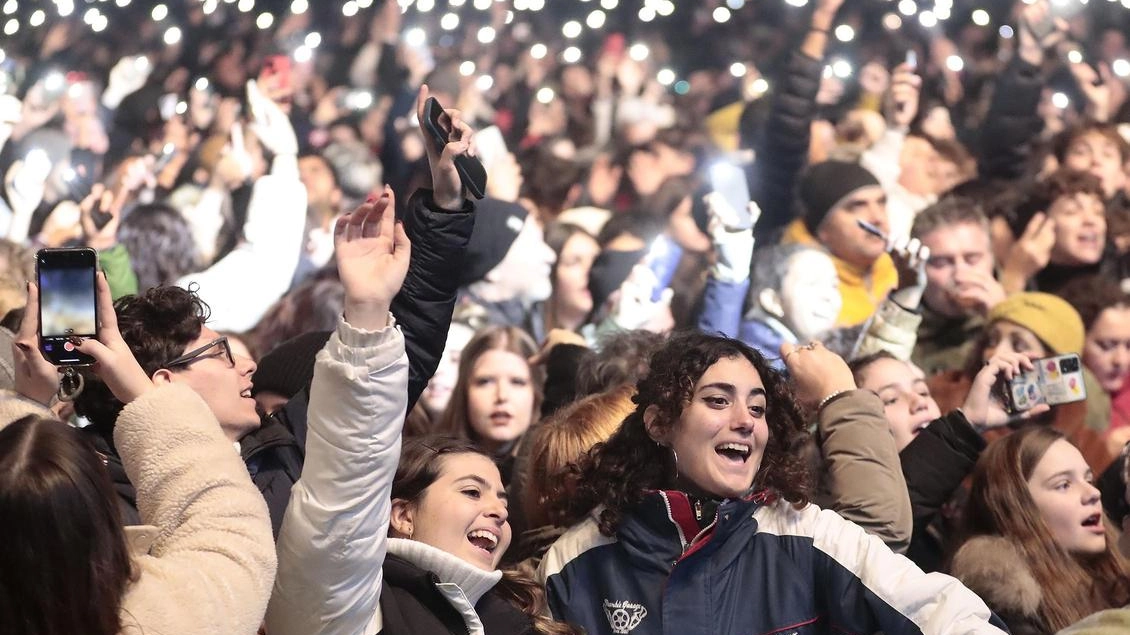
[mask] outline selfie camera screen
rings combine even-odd
[[[40,271],[42,314],[41,332],[44,337],[63,337],[73,335],[92,335],[96,333],[95,294],[92,275],[89,268],[62,268]]]

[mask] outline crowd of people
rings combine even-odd
[[[42,10],[10,1],[0,64],[0,552],[0,631],[17,635],[72,633],[295,634],[996,633],[1094,635],[1130,632],[1130,53],[1123,7],[1047,0],[946,5],[947,25],[909,17],[922,8],[840,0],[661,3],[473,1],[203,2]],[[97,335],[69,342],[92,366],[58,368],[42,354],[37,250],[78,247],[96,251]],[[1023,408],[1037,384],[1010,387],[1033,376],[1064,380]],[[485,196],[476,194],[466,160],[486,168]]]

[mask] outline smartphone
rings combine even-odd
[[[652,295],[652,302],[658,302],[661,298],[663,291],[670,286],[679,263],[683,254],[682,248],[666,235],[662,235],[654,240],[643,262],[655,275],[658,281]]]
[[[1045,403],[1051,406],[1082,401],[1087,397],[1081,361],[1077,354],[1066,354],[1033,361],[1034,370],[1018,375],[1011,380],[1003,382],[1003,403],[1010,414],[1019,413]]]
[[[722,197],[737,214],[739,223],[736,227],[743,230],[752,227],[752,219],[749,209],[751,198],[747,179],[744,171],[739,167],[727,161],[720,161],[710,166],[709,173],[711,189]]]
[[[73,337],[96,338],[98,321],[96,297],[96,284],[97,258],[94,250],[86,248],[63,248],[59,249],[41,249],[36,256],[36,273],[39,290],[39,344],[41,352],[48,361],[57,366],[88,366],[94,363],[94,358],[77,351],[71,341]]]
[[[917,52],[914,50],[908,50],[906,54],[905,61],[906,65],[913,71],[917,71],[918,65]]]
[[[460,176],[461,183],[464,189],[477,199],[482,199],[485,195],[487,176],[485,168],[478,158],[466,155],[455,156],[455,166]],[[448,143],[450,131],[441,122],[441,117],[444,113],[444,109],[434,97],[429,97],[425,104],[425,121],[421,122],[424,129],[432,138],[435,143],[441,148]]]

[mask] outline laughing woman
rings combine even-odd
[[[496,568],[511,539],[506,498],[499,472],[490,458],[469,444],[452,439],[423,439],[400,448],[407,397],[408,368],[403,337],[388,310],[404,279],[409,261],[409,243],[402,227],[394,226],[391,190],[387,194],[339,220],[335,233],[336,258],[345,292],[344,313],[334,334],[317,357],[310,398],[305,464],[285,514],[277,548],[282,564],[267,612],[267,628],[272,635],[451,633],[474,635],[571,634],[573,630],[544,618],[544,594],[530,578],[504,574]]]
[[[674,337],[652,357],[649,375],[638,384],[637,407],[608,442],[598,446],[582,461],[576,495],[569,503],[573,517],[587,516],[553,544],[540,567],[553,617],[584,627],[591,635],[672,633],[712,634],[869,632],[902,633],[998,633],[986,605],[950,576],[926,574],[854,524],[808,503],[805,468],[794,449],[805,433],[804,420],[784,379],[762,356],[739,341],[696,333]],[[822,351],[785,346],[784,355],[791,368]],[[819,395],[822,408],[842,399],[857,399],[857,390]]]

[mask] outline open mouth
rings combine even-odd
[[[240,392],[240,396],[244,398],[253,398],[252,395],[252,388],[248,388]]]
[[[722,444],[715,448],[716,453],[728,461],[735,464],[744,464],[748,459],[752,453],[752,449],[748,444],[731,442]]]
[[[1087,517],[1082,523],[1082,526],[1096,533],[1105,531],[1101,522],[1101,512]]]
[[[468,540],[473,546],[482,551],[488,556],[492,555],[499,543],[499,539],[497,535],[487,530],[480,529],[470,532],[467,536]]]
[[[509,424],[513,417],[510,413],[504,412],[495,412],[490,415],[490,420],[492,424],[500,426]]]

